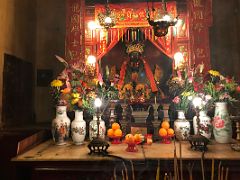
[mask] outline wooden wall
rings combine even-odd
[[[36,34],[35,36],[36,30],[36,13],[35,9],[36,5],[36,0],[1,0],[0,3],[0,44],[0,126],[2,125],[1,120],[2,109],[3,103],[2,105],[3,85],[3,74],[4,54],[10,54],[29,62],[34,64],[35,58],[35,40]],[[16,87],[11,87],[14,88]]]

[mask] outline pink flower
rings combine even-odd
[[[179,104],[181,100],[179,97],[180,96],[177,96],[172,100],[175,104]]]
[[[219,99],[222,100],[226,99],[230,99],[230,95],[226,93],[222,94],[224,95],[220,95]]]
[[[216,116],[215,118],[214,116],[213,122],[213,126],[217,128],[223,128],[224,126],[224,120],[222,119],[218,116]]]

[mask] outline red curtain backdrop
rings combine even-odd
[[[71,64],[79,64],[80,62],[84,62],[85,56],[85,48],[84,43],[85,45],[85,38],[84,40],[85,34],[84,20],[85,14],[85,0],[68,0],[66,1],[67,5],[66,14],[66,30],[65,51],[65,59]]]
[[[188,0],[189,20],[189,28],[191,36],[190,37],[190,42],[192,58],[192,62],[191,64],[197,65],[203,63],[204,63],[205,67],[205,72],[209,70],[211,67],[210,58],[209,37],[209,28],[212,24],[212,0]]]

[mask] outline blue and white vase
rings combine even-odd
[[[67,115],[66,110],[66,106],[57,106],[56,109],[56,116],[54,120],[53,118],[52,125],[52,133],[53,139],[56,145],[63,145],[67,143],[65,142],[69,139],[70,131],[70,120]]]
[[[75,112],[75,119],[72,121],[71,126],[71,133],[73,142],[75,145],[79,145],[83,144],[85,139],[86,133],[86,123],[83,118],[83,111],[77,110]]]

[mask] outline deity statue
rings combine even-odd
[[[143,49],[143,44],[137,43],[133,44],[129,44],[126,51],[129,56],[123,63],[121,67],[120,74],[120,78],[118,84],[120,89],[124,88],[125,85],[129,85],[133,86],[133,89],[137,87],[141,88],[140,84],[141,85],[147,86],[152,90],[150,91],[154,93],[158,91],[158,89],[155,82],[154,76],[150,67],[146,60],[142,57]]]

